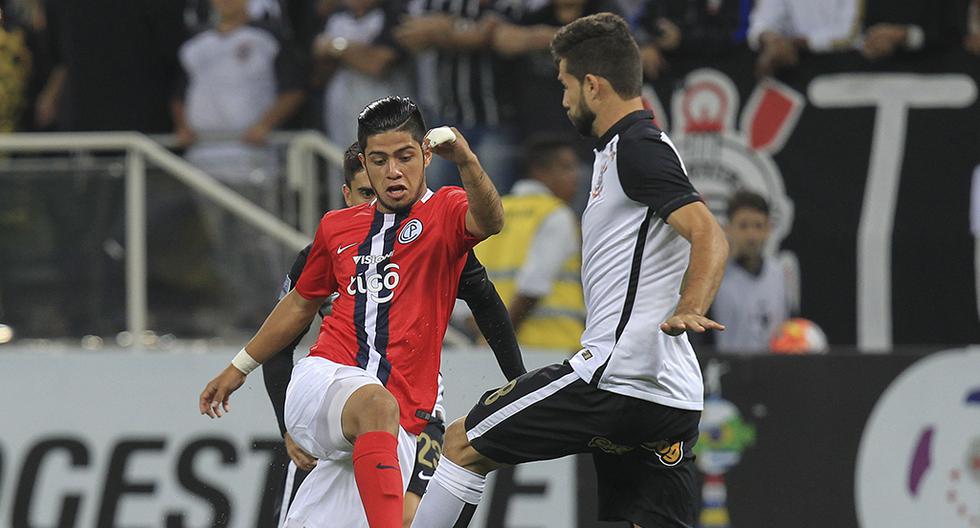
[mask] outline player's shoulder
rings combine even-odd
[[[636,120],[627,127],[619,134],[619,138],[617,144],[617,152],[621,153],[625,150],[627,151],[648,148],[665,144],[663,131],[654,123],[652,119]]]
[[[666,134],[651,120],[643,120],[631,124],[620,136],[616,146],[617,162],[620,171],[646,173],[650,167],[665,164],[674,165],[678,163],[679,157]]]
[[[465,202],[467,198],[466,192],[463,188],[456,186],[443,186],[434,193],[431,198],[430,201],[434,203],[448,203]]]
[[[461,187],[452,185],[447,185],[440,188],[434,193],[434,197],[438,197],[442,198],[458,196],[465,196],[466,194],[465,190]]]
[[[366,203],[358,205],[329,211],[322,216],[320,223],[320,227],[326,229],[334,228],[342,226],[346,226],[360,222],[365,222],[370,223],[373,219],[373,214],[375,209],[373,203]]]

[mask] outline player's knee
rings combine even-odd
[[[379,425],[397,430],[399,419],[399,406],[392,394],[383,388],[377,390],[372,392],[366,403],[366,414],[376,417]]]
[[[380,385],[368,385],[357,390],[349,399],[344,411],[344,416],[346,420],[345,432],[354,437],[368,431],[387,431],[397,436],[399,424],[399,406],[393,395]]]

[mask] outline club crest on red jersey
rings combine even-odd
[[[403,226],[398,236],[398,241],[402,244],[407,244],[417,239],[422,234],[424,227],[421,221],[417,218],[411,220]]]

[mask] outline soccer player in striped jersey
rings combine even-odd
[[[582,221],[583,240],[582,279],[587,315],[581,350],[566,362],[535,370],[483,396],[468,415],[447,427],[443,456],[412,525],[421,528],[466,527],[482,495],[486,474],[497,467],[582,453],[593,455],[598,481],[600,520],[629,522],[635,527],[694,527],[696,496],[692,449],[697,440],[703,400],[703,384],[699,364],[685,333],[725,328],[705,316],[721,280],[727,256],[725,235],[691,184],[675,147],[642,106],[640,54],[623,18],[605,12],[578,19],[559,30],[551,44],[564,90],[563,103],[573,124],[585,135],[597,137],[591,194]]]
[[[498,193],[463,136],[453,129],[454,139],[431,148],[424,138],[425,125],[418,107],[406,97],[387,97],[368,105],[358,118],[358,142],[364,152],[360,155],[377,198],[369,204],[326,213],[320,224],[304,270],[295,288],[282,299],[258,332],[225,370],[205,386],[198,403],[201,413],[217,418],[228,406],[230,394],[244,383],[245,375],[279,351],[300,333],[330,295],[338,293],[331,317],[324,318],[316,345],[295,367],[286,394],[285,425],[294,442],[320,461],[309,478],[317,477],[316,486],[302,486],[293,506],[316,502],[318,507],[288,512],[286,526],[328,526],[394,528],[402,526],[403,496],[415,455],[416,436],[425,429],[437,402],[441,345],[455,300],[459,277],[471,248],[503,227],[503,212]],[[456,164],[464,186],[430,191],[425,184],[425,171],[433,152]],[[304,495],[303,490],[317,490],[315,495]]]

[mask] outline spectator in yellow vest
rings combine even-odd
[[[507,307],[521,346],[575,351],[579,350],[585,315],[581,277],[581,238],[579,221],[568,204],[574,199],[580,176],[580,164],[572,144],[563,139],[541,137],[533,138],[525,145],[523,161],[524,178],[514,185],[510,194],[502,198],[505,212],[504,231],[480,244],[476,250]]]

